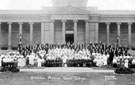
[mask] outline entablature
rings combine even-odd
[[[33,15],[35,14],[31,15],[17,15],[13,14],[15,15],[11,14],[10,15],[8,14],[4,15],[0,15],[0,22],[39,22],[43,21],[50,20],[50,16],[48,15]]]
[[[99,18],[99,22],[135,22],[135,15],[100,15]]]
[[[80,15],[82,14],[78,15],[80,14],[76,15],[61,15],[57,14],[59,15],[51,15],[51,19],[57,19],[68,20],[72,20],[76,19],[77,20],[88,20],[89,19],[89,15]]]

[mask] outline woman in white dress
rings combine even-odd
[[[35,54],[33,52],[29,57],[29,61],[30,65],[34,66],[34,62]]]
[[[2,56],[0,56],[0,68],[2,65]]]
[[[105,67],[107,64],[107,60],[108,58],[106,54],[103,54],[103,62]]]
[[[26,66],[26,59],[22,57],[22,67]]]
[[[132,63],[134,66],[135,64],[135,58],[133,58]]]
[[[18,59],[18,67],[22,67],[22,60],[20,56]]]
[[[42,60],[43,59],[39,58],[37,60],[38,65],[37,63],[38,68],[39,67],[43,66],[42,65]]]
[[[129,61],[130,60],[126,59],[125,60],[124,66],[127,68],[128,68],[128,65]]]

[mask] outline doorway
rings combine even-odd
[[[66,34],[66,43],[71,42],[69,43],[74,43],[74,34]]]

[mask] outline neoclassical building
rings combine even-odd
[[[70,41],[74,42],[75,43],[85,43],[83,42],[89,43],[93,43],[101,41],[101,42],[114,45],[117,41],[117,38],[119,38],[119,43],[123,46],[127,45],[133,47],[135,47],[135,11],[125,10],[99,10],[95,7],[87,7],[87,1],[89,0],[52,0],[53,2],[53,7],[43,7],[42,10],[1,10],[0,13],[0,48],[13,48],[18,46],[20,36],[22,39],[22,44],[30,44],[30,45],[38,43],[36,42],[43,43],[64,43]]]

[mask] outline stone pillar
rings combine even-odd
[[[33,24],[35,23],[31,22],[29,23],[30,25],[30,45],[32,45],[33,41]]]
[[[74,21],[74,42],[76,45],[77,41],[77,24],[78,20],[74,20],[73,23]]]
[[[11,34],[12,30],[12,23],[10,22],[8,22],[8,49],[11,49],[11,36],[12,32]]]
[[[65,43],[65,25],[66,27],[65,23],[66,25],[66,20],[62,20],[62,42]]]
[[[89,36],[89,21],[87,20],[85,20],[85,42],[88,43],[90,42],[88,41],[89,39],[88,40]]]
[[[19,44],[22,44],[22,24],[24,23],[20,22],[19,23]]]
[[[54,41],[54,22],[56,21],[52,20],[51,23],[51,32],[50,30],[51,34],[51,42],[53,45]]]
[[[109,46],[110,40],[110,23],[107,22],[106,24],[107,26],[107,43]]]
[[[98,43],[98,35],[99,27],[99,23],[96,23],[95,26],[95,43]]]
[[[131,48],[131,37],[132,33],[131,35],[132,31],[131,33],[131,27],[132,23],[128,23],[128,40],[129,48]]]
[[[1,40],[1,25],[2,23],[0,21],[0,50],[1,48],[1,43],[2,45]]]
[[[22,24],[24,23],[20,22],[19,23],[19,34],[23,35],[22,34]]]
[[[44,35],[45,31],[44,33],[45,29],[44,31],[45,28],[44,27],[45,23],[43,22],[41,22],[41,44],[44,44]]]
[[[120,46],[120,27],[121,23],[118,22],[117,25],[117,37],[118,43]]]

